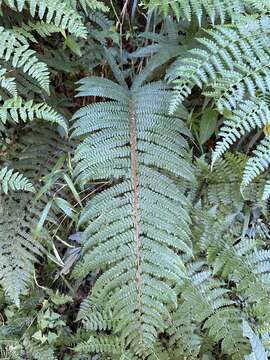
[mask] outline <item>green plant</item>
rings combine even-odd
[[[261,129],[268,133],[268,99],[267,95],[269,74],[268,63],[269,56],[266,42],[269,35],[269,18],[261,14],[256,17],[250,16],[243,16],[233,24],[219,25],[210,30],[206,30],[206,36],[197,38],[195,47],[189,50],[176,61],[169,73],[169,78],[175,85],[175,94],[171,103],[171,112],[179,102],[184,101],[191,93],[195,85],[202,89],[205,96],[213,99],[219,111],[224,117],[224,121],[219,132],[221,139],[217,144],[213,156],[213,163],[224,154],[227,149],[239,139],[255,129]],[[267,159],[269,149],[267,136],[254,152],[254,156],[247,162],[241,187],[242,191],[261,173],[268,167]]]
[[[55,0],[3,0],[0,6],[0,318],[0,359],[52,360],[101,359],[163,360],[266,359],[270,356],[270,294],[269,207],[270,181],[269,172],[269,0],[230,1],[216,0],[139,1]],[[79,89],[76,97],[76,84],[79,79]]]
[[[185,141],[182,135],[188,133],[179,117],[170,117],[166,115],[170,92],[161,81],[129,89],[105,79],[91,77],[81,80],[79,95],[93,96],[97,95],[113,100],[88,106],[76,112],[73,136],[87,136],[75,152],[75,175],[81,185],[104,178],[113,185],[93,198],[83,212],[78,225],[86,224],[87,228],[83,235],[83,258],[74,270],[74,276],[86,276],[89,272],[98,268],[104,270],[92,290],[91,298],[96,305],[105,300],[107,309],[111,310],[116,323],[115,329],[126,344],[130,344],[135,354],[144,356],[152,352],[157,338],[157,332],[165,328],[168,315],[166,308],[175,305],[177,293],[172,288],[186,275],[179,252],[192,253],[189,237],[189,219],[187,211],[182,208],[186,202],[184,191],[176,183],[194,180],[193,174]],[[165,123],[168,130],[164,134]],[[162,200],[163,207],[158,206]],[[102,152],[101,158],[96,156]],[[106,216],[101,215],[106,211]]]

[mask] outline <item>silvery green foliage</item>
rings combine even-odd
[[[81,186],[100,179],[107,181],[110,186],[92,199],[81,214],[79,225],[85,228],[81,241],[83,245],[82,258],[76,267],[73,274],[77,277],[85,277],[93,270],[102,269],[103,273],[97,280],[91,292],[91,298],[95,307],[102,303],[106,304],[105,309],[112,314],[114,326],[104,320],[101,314],[88,312],[88,327],[101,328],[112,328],[119,336],[119,346],[124,350],[128,345],[134,355],[143,356],[152,354],[159,333],[164,329],[170,318],[169,309],[177,306],[177,294],[174,287],[186,277],[186,272],[180,253],[192,254],[192,250],[189,227],[188,202],[184,194],[185,184],[195,180],[185,137],[190,135],[182,120],[175,116],[168,116],[168,105],[171,92],[161,81],[140,86],[128,88],[102,78],[91,77],[80,80],[79,96],[99,96],[112,100],[89,105],[79,110],[74,117],[73,136],[84,138],[75,151],[75,175]],[[89,345],[95,350],[95,340],[89,340]],[[118,345],[113,348],[119,353]]]

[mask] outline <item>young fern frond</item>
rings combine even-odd
[[[13,169],[9,169],[5,167],[0,170],[0,192],[1,190],[6,194],[7,194],[9,190],[16,191],[22,190],[23,191],[31,192],[35,192],[34,186],[32,184],[24,175],[14,171]]]
[[[192,253],[189,228],[189,214],[183,206],[188,203],[183,191],[185,182],[194,181],[193,171],[189,158],[186,141],[182,135],[189,134],[180,118],[167,116],[170,91],[162,82],[153,83],[129,89],[105,79],[92,77],[81,80],[80,96],[101,96],[112,100],[87,106],[76,112],[73,136],[83,136],[84,139],[75,152],[75,175],[81,186],[91,181],[103,179],[112,185],[94,197],[82,213],[79,224],[86,227],[82,237],[83,255],[79,264],[75,267],[74,276],[84,277],[95,268],[103,271],[92,289],[91,297],[95,304],[106,303],[106,309],[111,310],[116,323],[115,330],[134,354],[145,356],[152,353],[158,334],[165,328],[170,308],[177,305],[177,295],[172,285],[187,275],[179,253]]]

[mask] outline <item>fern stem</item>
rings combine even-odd
[[[130,132],[131,158],[131,174],[133,181],[134,194],[133,207],[133,218],[135,234],[136,248],[136,279],[137,295],[140,324],[140,331],[141,343],[143,343],[142,338],[142,315],[141,292],[141,246],[140,229],[139,225],[140,221],[139,204],[139,177],[138,170],[137,147],[137,136],[136,119],[134,110],[132,104],[130,104],[129,108],[130,122],[129,120]]]

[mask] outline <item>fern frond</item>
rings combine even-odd
[[[34,234],[37,224],[45,207],[48,202],[48,194],[44,194],[38,201],[31,193],[18,192],[11,192],[7,195],[1,194],[0,199],[0,284],[4,289],[9,298],[18,306],[20,305],[20,299],[21,295],[26,294],[34,279],[35,264],[45,252],[42,242],[50,238],[46,229],[42,229],[38,242]],[[10,163],[10,167],[23,174],[30,180],[37,190],[41,187],[41,177],[49,173],[55,164],[61,151],[62,142],[55,131],[51,129],[50,130],[40,123],[38,123],[31,127],[29,126],[25,134],[21,133],[19,142],[8,151],[5,160]]]
[[[164,15],[167,15],[170,9],[171,9],[178,19],[184,18],[190,22],[195,17],[201,27],[202,21],[205,16],[211,20],[212,26],[218,22],[224,23],[227,18],[235,19],[237,15],[245,14],[246,10],[250,10],[254,13],[266,13],[269,11],[270,7],[269,3],[263,0],[245,0],[245,2],[238,0],[163,0],[149,0],[143,2],[151,9],[156,8],[160,8]]]
[[[74,276],[86,276],[90,271],[98,268],[104,271],[95,284],[91,296],[97,305],[106,299],[106,308],[111,310],[117,325],[115,329],[136,354],[147,354],[151,353],[158,334],[165,326],[165,322],[169,315],[168,308],[176,305],[177,299],[172,285],[186,276],[184,267],[178,252],[191,253],[189,233],[189,216],[183,206],[187,201],[176,180],[195,181],[188,154],[186,141],[182,134],[186,132],[184,125],[179,118],[166,116],[170,92],[161,82],[128,89],[105,79],[87,78],[82,80],[79,95],[91,96],[96,95],[112,99],[110,102],[103,102],[87,106],[76,113],[73,136],[84,136],[84,140],[78,147],[75,154],[75,177],[83,185],[101,178],[110,181],[114,185],[94,197],[82,213],[79,224],[86,226],[82,241],[84,245],[82,261],[75,267]]]
[[[109,336],[104,335],[102,336],[97,336],[99,337],[92,336],[91,335],[87,341],[88,342],[83,342],[79,344],[73,349],[75,352],[93,354],[99,353],[100,354],[106,354],[114,356],[118,355],[118,358],[122,358],[120,357],[126,354],[123,353],[125,352],[124,347],[119,338],[115,336]]]
[[[196,85],[206,91],[205,94],[214,98],[220,111],[229,110],[234,109],[239,102],[243,100],[246,96],[254,96],[258,89],[264,93],[268,91],[270,86],[268,70],[269,70],[269,51],[267,45],[267,40],[270,29],[270,23],[267,18],[263,17],[256,19],[247,16],[244,21],[240,21],[234,25],[226,26],[217,26],[212,30],[206,31],[206,37],[198,38],[198,46],[191,49],[174,64],[169,74],[169,80],[174,82],[175,86],[175,94],[171,103],[171,112],[191,93],[192,88]]]
[[[45,103],[34,103],[32,99],[26,102],[23,102],[22,98],[18,97],[12,99],[6,100],[0,107],[0,121],[5,124],[8,121],[12,121],[18,123],[20,119],[24,122],[31,121],[38,119],[57,124],[63,127],[66,133],[68,131],[66,122],[64,117],[60,114],[55,111],[55,110]]]
[[[258,336],[254,332],[250,326],[247,321],[243,320],[243,335],[250,339],[250,341],[252,348],[253,353],[245,357],[246,360],[267,360],[268,358],[267,354],[263,345],[261,341]]]
[[[16,68],[20,68],[27,74],[31,77],[36,80],[40,87],[49,93],[49,73],[47,65],[43,62],[39,61],[35,51],[29,48],[29,45],[24,38],[20,35],[15,33],[14,31],[5,29],[4,27],[0,27],[0,35],[1,39],[0,50],[0,59],[11,62],[12,67]]]
[[[269,123],[270,119],[270,110],[268,105],[263,99],[257,98],[259,99],[246,100],[240,103],[238,108],[234,111],[230,117],[225,120],[219,132],[219,136],[221,137],[221,140],[217,142],[212,158],[212,164],[223,155],[229,148],[233,144],[238,140],[245,134],[257,128],[261,129]]]
[[[248,161],[245,168],[243,176],[241,187],[243,191],[254,179],[268,168],[270,164],[270,159],[269,155],[270,151],[270,139],[269,135],[262,140],[254,151],[252,156]]]
[[[94,11],[107,12],[109,8],[102,2],[104,1],[94,0],[79,0],[78,2],[82,7],[86,14],[87,12],[88,14],[88,10]]]
[[[7,5],[13,9],[20,12],[26,9],[30,12],[31,16],[34,17],[37,15],[39,19],[44,21],[48,24],[53,24],[62,30],[68,30],[72,34],[78,37],[86,38],[87,34],[86,28],[83,23],[81,17],[78,12],[68,5],[67,1],[59,0],[21,0],[14,2],[14,0],[3,0]]]
[[[263,325],[267,318],[268,308],[267,301],[269,290],[270,264],[270,255],[268,250],[262,250],[258,247],[256,239],[252,237],[245,237],[238,243],[234,244],[231,237],[225,237],[223,234],[224,240],[220,239],[208,247],[208,258],[210,263],[213,267],[214,274],[218,276],[220,275],[228,281],[233,281],[236,285],[235,292],[245,308],[245,312],[250,316],[255,317],[258,324]]]
[[[22,190],[22,191],[35,192],[35,190],[32,184],[31,183],[24,175],[14,171],[13,169],[9,169],[5,167],[0,170],[0,190],[1,190],[6,194],[7,194],[9,190],[17,191]]]
[[[218,206],[222,204],[231,208],[241,208],[243,205],[243,199],[240,190],[240,186],[243,174],[247,161],[248,157],[240,153],[234,154],[227,152],[224,159],[220,159],[213,164],[212,168],[202,159],[197,160],[198,168],[199,172],[198,177],[207,191],[205,192],[205,196],[208,200],[209,204]],[[250,191],[247,195],[250,199],[254,196],[254,192]]]
[[[270,180],[266,181],[263,192],[262,200],[265,201],[269,199],[270,195]]]
[[[34,31],[40,36],[45,38],[46,37],[50,36],[55,33],[61,32],[61,29],[55,25],[50,23],[48,25],[46,22],[42,21],[35,21],[37,22],[28,21],[27,23],[23,23],[19,26],[15,27],[13,27],[13,30],[18,34],[20,34],[31,41],[35,43],[37,43],[38,42],[35,37],[32,33]]]
[[[42,253],[42,247],[39,243],[35,242],[31,235],[35,226],[34,219],[31,219],[31,215],[25,210],[29,205],[29,201],[30,199],[28,195],[21,194],[15,199],[12,197],[6,200],[1,196],[0,202],[1,200],[0,208],[1,212],[0,229],[0,283],[7,294],[18,307],[20,303],[20,295],[26,294],[29,284],[32,281],[34,273],[34,264]]]
[[[15,78],[11,77],[7,77],[7,70],[3,68],[0,65],[0,87],[1,87],[11,94],[13,96],[17,96],[17,89],[16,85]]]
[[[187,313],[192,314],[191,322],[190,326],[195,326],[196,324],[203,324],[202,331],[206,331],[208,337],[213,339],[216,344],[221,342],[222,352],[230,356],[234,359],[243,359],[243,355],[247,353],[248,346],[242,334],[241,322],[238,311],[235,307],[234,301],[229,298],[229,291],[222,282],[213,278],[210,271],[206,270],[200,270],[190,274],[190,279],[186,281],[181,293],[181,297],[183,301],[176,311],[174,317],[175,321],[174,326],[170,331],[178,334],[178,327],[183,327],[184,318]],[[197,328],[200,336],[206,336],[203,332],[201,334]]]

